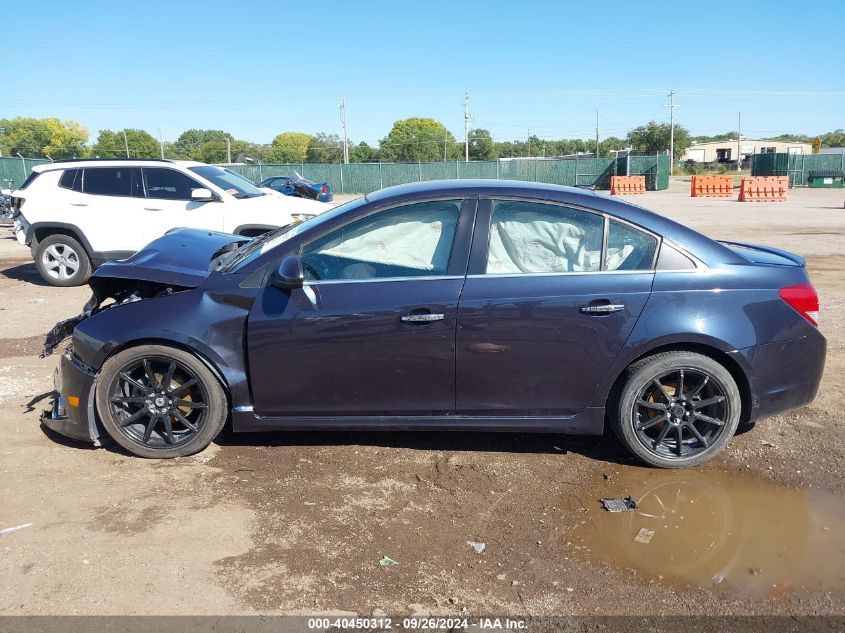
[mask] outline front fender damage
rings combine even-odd
[[[61,343],[72,335],[75,327],[83,321],[104,310],[128,303],[156,297],[164,296],[192,289],[187,287],[155,282],[110,278],[93,278],[88,282],[93,291],[92,297],[86,302],[80,314],[57,323],[45,336],[44,347],[39,357],[44,358],[50,355]]]

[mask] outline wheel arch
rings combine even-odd
[[[72,224],[52,222],[41,222],[30,225],[30,246],[33,250],[37,247],[38,243],[50,236],[58,234],[71,237],[78,241],[86,251],[86,255],[91,259],[93,250],[83,231],[77,226]]]
[[[617,371],[604,400],[605,407],[608,412],[622,388],[626,371],[630,366],[643,359],[663,352],[678,351],[694,352],[710,358],[725,367],[734,379],[737,385],[741,397],[740,425],[747,423],[751,418],[753,399],[750,381],[746,369],[739,364],[736,359],[718,346],[700,341],[677,341],[660,344],[640,351]]]
[[[195,357],[206,366],[220,383],[227,400],[227,407],[230,412],[232,408],[232,402],[231,384],[225,373],[209,357],[188,344],[170,339],[147,337],[124,342],[110,350],[107,356],[103,359],[103,363],[110,358],[123,351],[144,345],[157,345],[175,348],[190,354]]]
[[[243,235],[247,237],[253,237],[280,227],[276,226],[259,224],[245,224],[237,227],[232,233],[238,235]]]

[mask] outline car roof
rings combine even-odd
[[[150,158],[111,158],[107,159],[95,158],[88,158],[53,162],[33,166],[32,170],[39,173],[47,171],[78,168],[87,166],[108,167],[117,167],[129,165],[148,165],[152,164],[173,165],[178,165],[183,167],[204,166],[208,164],[196,161]]]
[[[426,181],[394,186],[385,188],[368,195],[368,199],[375,201],[391,197],[406,196],[423,197],[428,194],[437,195],[447,195],[453,192],[460,195],[465,195],[470,192],[480,195],[529,195],[533,197],[547,197],[541,194],[549,194],[549,199],[558,199],[561,193],[576,196],[594,197],[595,193],[590,189],[536,182],[511,180],[475,179],[455,179],[447,180]]]

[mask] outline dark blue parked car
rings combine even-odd
[[[824,370],[825,340],[816,327],[818,299],[800,257],[774,248],[716,241],[635,205],[583,190],[523,182],[453,180],[396,187],[370,194],[305,222],[251,239],[194,230],[175,230],[125,261],[105,263],[89,280],[95,294],[82,315],[58,326],[47,343],[54,345],[75,326],[71,348],[62,356],[58,388],[62,396],[42,422],[59,433],[97,443],[110,437],[131,452],[144,457],[174,457],[202,451],[230,418],[234,431],[357,429],[407,429],[527,431],[601,434],[607,422],[628,449],[648,465],[683,468],[707,461],[723,449],[739,425],[811,402]]]
[[[333,199],[333,193],[328,183],[318,183],[305,179],[294,171],[293,174],[286,176],[275,176],[267,178],[260,182],[257,186],[270,188],[285,195],[301,197],[316,200],[322,202],[331,202]]]

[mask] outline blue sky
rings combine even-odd
[[[734,130],[741,110],[744,135],[763,136],[785,132],[814,133],[845,127],[845,1],[706,2],[589,1],[569,2],[472,2],[429,0],[422,2],[293,2],[174,1],[16,2],[6,6],[4,22],[15,42],[5,48],[0,117],[47,116],[78,120],[88,127],[93,139],[100,128],[140,127],[171,142],[187,127],[223,129],[252,142],[268,142],[281,131],[340,133],[337,99],[346,95],[350,140],[374,143],[386,135],[395,119],[426,115],[442,121],[459,139],[463,136],[463,94],[469,91],[475,126],[490,129],[497,140],[524,138],[530,130],[542,138],[593,138],[596,108],[600,111],[601,136],[623,136],[632,127],[650,120],[668,120],[667,91],[678,90],[676,120],[698,135]]]

